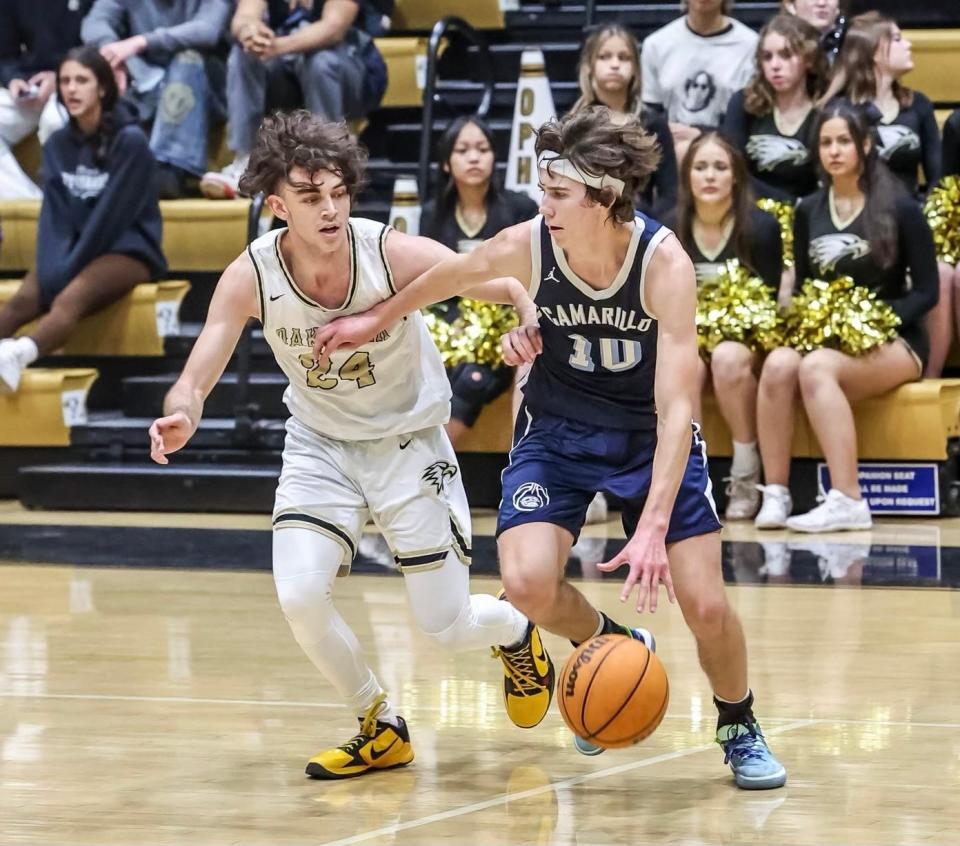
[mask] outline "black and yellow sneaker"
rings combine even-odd
[[[386,698],[382,693],[360,721],[360,732],[350,740],[341,746],[321,752],[309,760],[305,771],[308,776],[319,779],[341,779],[354,777],[376,769],[387,769],[404,766],[413,761],[414,755],[405,721],[398,717],[399,727],[376,718]]]
[[[493,647],[493,655],[502,661],[504,670],[504,702],[509,717],[514,724],[523,728],[532,728],[541,722],[548,712],[552,700],[555,676],[553,664],[543,644],[538,627],[531,622],[521,643],[513,648]]]

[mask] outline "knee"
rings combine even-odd
[[[801,362],[798,373],[799,384],[802,390],[806,392],[817,389],[827,383],[837,381],[837,377],[832,356],[822,351],[814,351],[805,357]]]
[[[275,579],[278,602],[286,618],[293,624],[309,621],[314,629],[318,625],[323,626],[330,618],[329,612],[332,608],[332,586],[328,577],[323,574],[307,574]]]
[[[797,382],[801,359],[798,353],[794,350],[786,348],[778,348],[771,352],[764,363],[761,375],[761,385],[767,390],[793,390]]]
[[[339,78],[341,74],[342,62],[336,51],[327,49],[320,49],[312,53],[307,60],[307,65],[310,75],[316,77]]]
[[[721,342],[714,351],[711,360],[711,369],[714,385],[718,387],[732,387],[740,385],[749,380],[752,374],[753,355],[749,349],[742,344],[734,342]]]
[[[503,570],[501,575],[506,597],[514,607],[531,620],[535,622],[547,619],[557,600],[559,584],[555,579],[546,579],[538,578],[511,568]]]
[[[696,596],[686,604],[683,610],[684,617],[691,631],[698,640],[703,640],[717,638],[721,636],[728,616],[731,611],[725,595],[722,589]]]

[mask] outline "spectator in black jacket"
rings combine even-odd
[[[725,138],[713,131],[700,136],[691,143],[681,165],[680,191],[676,219],[671,225],[693,262],[699,285],[715,279],[726,263],[732,260],[764,280],[776,298],[782,275],[782,245],[779,225],[773,216],[758,209],[753,202],[745,161]],[[752,518],[759,506],[758,485],[760,466],[755,419],[759,357],[744,344],[734,341],[724,341],[715,348],[709,360],[700,360],[701,393],[711,379],[719,409],[731,432],[733,443],[733,458],[727,490],[728,501],[725,518],[731,520]],[[694,420],[701,420],[700,407],[694,408]]]
[[[483,240],[490,238],[506,228],[535,217],[538,211],[537,204],[526,194],[502,189],[497,185],[492,133],[483,121],[473,116],[456,119],[441,137],[438,149],[440,172],[435,199],[423,205],[420,232],[459,252],[467,252]],[[507,390],[513,382],[513,369],[506,366],[494,367],[484,364],[464,363],[447,370],[452,390],[451,419],[446,428],[454,447],[475,422],[483,408]],[[456,300],[442,304],[443,316],[452,322],[459,312]]]
[[[21,168],[10,149],[32,133],[37,132],[41,145],[66,119],[59,115],[55,95],[55,69],[67,51],[80,43],[80,23],[93,0],[4,0],[0,5],[0,199],[40,199],[41,190]]]
[[[666,117],[662,114],[644,107],[641,99],[640,68],[640,52],[635,38],[627,29],[617,24],[606,24],[592,32],[586,41],[581,52],[578,74],[580,94],[571,111],[602,105],[609,108],[614,119],[626,120],[628,116],[639,116],[646,130],[656,136],[660,145],[661,159],[659,166],[637,200],[638,208],[658,219],[676,206],[678,173],[672,135]]]
[[[167,270],[161,247],[161,220],[157,195],[155,160],[134,116],[118,102],[118,89],[110,65],[94,47],[80,47],[69,52],[57,71],[58,95],[69,115],[69,124],[53,134],[43,149],[44,187],[37,242],[37,266],[24,279],[16,294],[0,311],[0,371],[0,390],[16,391],[22,371],[37,358],[61,347],[81,318],[106,307],[126,294],[139,283],[160,278]],[[30,335],[13,339],[14,332],[43,314]]]

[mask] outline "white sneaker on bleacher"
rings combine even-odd
[[[0,343],[0,393],[11,393],[17,391],[22,373],[25,368],[16,352],[15,341],[11,339],[2,339]]]
[[[238,184],[249,162],[249,155],[236,158],[221,171],[211,171],[204,174],[200,182],[200,188],[203,195],[209,199],[233,199],[237,197],[239,192]]]

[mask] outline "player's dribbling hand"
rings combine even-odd
[[[167,454],[174,452],[182,448],[189,439],[193,432],[193,427],[189,418],[182,412],[177,412],[171,415],[155,420],[149,429],[150,445],[150,457],[157,463],[163,465],[168,464]]]
[[[313,346],[313,356],[316,363],[322,367],[327,365],[334,352],[341,347],[349,349],[370,342],[382,330],[375,312],[372,310],[365,313],[338,318],[317,330]]]
[[[616,556],[609,561],[597,565],[602,572],[613,572],[624,564],[629,564],[629,573],[624,583],[620,598],[623,603],[629,598],[635,585],[639,585],[637,601],[637,612],[642,614],[648,605],[651,614],[657,610],[659,587],[661,582],[666,589],[670,603],[676,602],[664,540],[641,534],[633,537]]]
[[[541,334],[539,328],[534,325],[521,325],[501,337],[501,344],[504,363],[511,366],[515,366],[532,363],[538,355],[542,353],[543,347]]]

